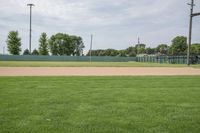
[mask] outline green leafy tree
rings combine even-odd
[[[144,54],[145,53],[145,49],[146,45],[144,44],[137,44],[135,47],[137,52],[135,53],[140,54]]]
[[[39,55],[39,54],[38,50],[34,49],[32,53],[32,55]]]
[[[191,47],[191,54],[194,55],[200,55],[200,44],[198,43],[194,44],[192,44]]]
[[[74,55],[78,56],[82,55],[82,53],[84,46],[83,42],[81,37],[75,36],[71,36],[67,34],[59,33],[55,35],[52,35],[50,39],[49,38],[49,42],[50,52],[54,55],[69,55],[69,56],[71,55],[76,56]]]
[[[23,53],[23,55],[30,55],[30,53],[28,49],[25,49]]]
[[[96,50],[95,55],[98,56],[106,56],[105,53],[106,55],[105,50],[99,49],[100,50]]]
[[[58,55],[58,44],[57,44],[55,35],[51,36],[51,38],[49,39],[49,43],[50,51],[52,54],[53,55]]]
[[[19,55],[21,51],[21,39],[22,38],[18,37],[18,31],[10,31],[8,35],[6,43],[7,43],[7,47],[10,54],[15,55]]]
[[[118,51],[114,49],[106,49],[105,52],[105,56],[115,56],[119,55]]]
[[[127,50],[119,50],[119,56],[124,57],[126,57],[127,56],[126,51]]]
[[[156,48],[151,48],[149,47],[145,49],[145,53],[151,55],[151,54],[155,54],[156,52]]]
[[[187,50],[187,37],[182,36],[179,36],[175,37],[172,41],[172,45],[171,45],[169,53],[172,55],[185,55]]]
[[[49,55],[48,50],[48,43],[47,34],[46,33],[42,33],[39,40],[39,54],[42,55]]]
[[[157,52],[163,55],[165,55],[169,52],[168,51],[169,48],[167,44],[161,44],[157,46],[156,49]]]
[[[71,42],[70,40],[71,44],[73,53],[73,57],[74,55],[79,56],[83,54],[83,48],[85,47],[81,37],[75,36],[70,36],[70,38]]]
[[[58,33],[57,35],[56,33],[56,43],[58,46],[58,55],[67,55],[69,56],[73,54],[75,47],[71,42],[70,38],[71,37],[67,34]]]
[[[131,57],[135,57],[137,53],[137,49],[134,47],[130,47],[125,50],[126,51],[126,55]]]

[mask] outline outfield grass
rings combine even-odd
[[[0,132],[3,133],[11,132],[24,133],[80,133],[142,133],[200,133],[200,76],[172,77],[156,77],[0,77]]]
[[[0,61],[0,67],[185,67],[188,65],[184,64],[165,64],[153,63],[149,63],[131,62],[91,62],[93,63],[87,62],[55,62],[37,61]],[[200,67],[200,65],[192,65],[192,67]]]

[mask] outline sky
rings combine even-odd
[[[140,38],[140,42],[145,44],[149,47],[155,47],[160,44],[166,44],[170,45],[173,38],[177,36],[188,36],[188,32],[190,7],[186,4],[191,0],[0,0],[0,53],[4,52],[2,47],[6,47],[6,41],[9,31],[17,30],[22,40],[22,50],[29,48],[29,8],[26,4],[31,3],[36,4],[33,8],[32,29],[33,27],[32,38],[32,49],[38,48],[39,44],[38,40],[42,32],[47,32],[48,37],[59,32],[82,37],[85,46],[84,53],[87,53],[90,46],[90,37],[93,33],[93,49],[105,49],[109,48],[120,49],[124,49],[130,46],[137,44],[138,37]],[[200,43],[200,16],[198,16],[193,19],[193,30],[192,43]],[[200,0],[195,0],[194,12],[200,12]]]

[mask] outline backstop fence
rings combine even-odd
[[[177,64],[187,64],[187,57],[185,56],[150,56],[132,57],[120,57],[102,56],[92,56],[91,59],[91,61],[96,62],[128,62],[132,61],[141,62],[160,63]],[[32,55],[0,55],[0,61],[84,61],[82,62],[90,61],[90,57],[88,56],[50,56]],[[190,62],[193,64],[200,64],[200,56],[191,56],[190,58]]]

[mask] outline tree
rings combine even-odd
[[[144,44],[138,44],[134,47],[136,48],[136,53],[139,54],[144,54],[145,53],[145,49],[146,45]]]
[[[39,40],[39,54],[42,55],[48,55],[49,54],[48,51],[48,43],[47,34],[46,33],[42,33]]]
[[[55,35],[51,36],[51,38],[49,39],[49,43],[50,51],[52,54],[53,55],[58,55],[58,48]]]
[[[73,44],[71,44],[73,48],[73,57],[74,55],[79,56],[83,54],[83,48],[85,47],[81,37],[74,36],[70,36],[71,42]]]
[[[19,55],[21,51],[21,39],[22,38],[18,37],[18,31],[10,31],[8,35],[6,43],[7,43],[7,47],[10,54],[15,55]]]
[[[84,46],[83,42],[81,37],[75,36],[69,36],[71,35],[60,33],[55,34],[57,35],[52,35],[50,39],[49,38],[49,42],[50,52],[54,55],[69,55],[69,56],[71,55],[76,56],[74,55],[78,56],[82,55],[82,53]]]
[[[137,49],[134,47],[128,47],[125,51],[127,56],[134,57],[135,57],[137,53]]]
[[[194,55],[200,55],[200,44],[198,43],[194,44],[192,44],[191,47],[191,54]]]
[[[23,53],[23,55],[30,55],[30,53],[28,49],[25,49]]]
[[[32,55],[39,55],[39,53],[35,48],[32,53]]]
[[[72,42],[71,44],[70,36],[67,34],[57,33],[55,37],[56,37],[56,41],[55,42],[58,47],[58,55],[67,55],[69,56],[73,54],[75,47],[76,46],[73,46]]]
[[[165,55],[169,52],[168,51],[169,48],[167,44],[161,44],[156,47],[156,51],[160,53],[159,54]]]
[[[126,54],[126,50],[119,50],[119,56],[124,57],[128,56]]]
[[[157,53],[156,52],[156,48],[152,48],[148,47],[147,49],[146,47],[145,53],[149,55]]]
[[[187,37],[182,36],[178,36],[176,37],[172,40],[172,44],[170,50],[170,54],[175,55],[185,55],[187,50]]]

